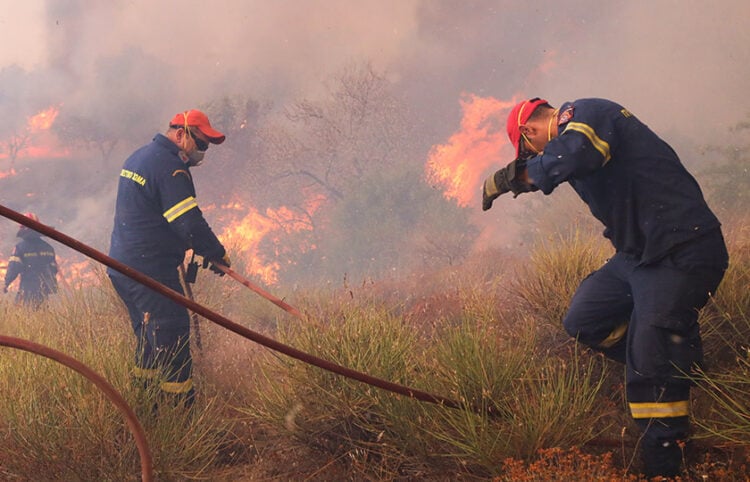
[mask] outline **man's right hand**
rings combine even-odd
[[[220,276],[224,276],[226,273],[216,266],[218,264],[227,267],[227,268],[231,266],[231,262],[228,254],[225,254],[221,260],[211,260],[210,262],[209,269]]]

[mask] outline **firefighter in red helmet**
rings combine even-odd
[[[54,248],[41,238],[41,234],[32,229],[20,223],[17,235],[21,240],[16,245],[8,263],[8,267],[5,278],[3,292],[7,293],[9,286],[20,276],[19,288],[16,297],[16,301],[30,308],[37,309],[41,307],[50,295],[57,292],[57,281],[56,277],[58,270]],[[26,217],[38,222],[38,217],[33,213],[25,213]]]
[[[703,356],[698,313],[718,287],[728,265],[728,256],[719,221],[705,201],[699,185],[670,146],[626,108],[611,100],[596,98],[579,99],[554,108],[545,99],[535,98],[517,103],[507,119],[507,131],[517,158],[484,181],[483,209],[487,211],[501,194],[540,191],[548,196],[561,183],[569,183],[604,227],[604,236],[610,240],[616,253],[600,268],[589,275],[580,284],[562,321],[565,330],[576,340],[625,365],[627,398],[631,415],[643,432],[640,447],[646,476],[679,476],[683,458],[681,447],[689,434],[689,374],[701,365]]]

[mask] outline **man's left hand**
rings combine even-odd
[[[510,192],[514,194],[515,199],[520,193],[536,191],[538,188],[522,179],[525,175],[526,163],[525,159],[518,158],[486,179],[483,188],[482,210],[485,211],[490,209],[494,200],[501,195]]]

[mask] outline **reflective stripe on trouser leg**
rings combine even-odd
[[[169,382],[165,381],[161,382],[160,386],[161,390],[168,393],[177,394],[186,394],[192,390],[193,390],[193,381],[191,377],[187,380],[182,382]]]
[[[680,417],[689,415],[689,402],[686,400],[671,402],[633,402],[629,403],[631,414],[634,419],[667,418]]]
[[[144,368],[137,366],[133,366],[133,376],[140,379],[151,380],[156,380],[159,376],[159,369],[150,369]]]
[[[624,322],[618,326],[603,340],[597,346],[602,349],[607,349],[611,348],[618,343],[623,339],[627,331],[628,326],[628,322]]]

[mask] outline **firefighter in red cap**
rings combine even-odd
[[[513,195],[540,190],[548,196],[562,182],[568,182],[604,226],[604,236],[610,240],[616,252],[605,264],[582,281],[562,322],[567,332],[582,343],[626,365],[626,393],[631,415],[643,432],[640,447],[646,476],[673,476],[680,473],[683,456],[679,443],[688,438],[690,381],[685,377],[702,363],[703,353],[697,314],[717,288],[728,265],[728,256],[719,222],[706,203],[696,180],[684,167],[674,150],[627,109],[609,100],[592,98],[566,102],[556,109],[543,99],[536,98],[517,103],[508,116],[507,131],[518,158],[486,179],[483,190],[483,210],[489,210],[495,198],[510,191]]]
[[[183,293],[178,270],[187,250],[191,249],[210,263],[212,270],[224,275],[214,264],[231,265],[226,250],[211,229],[198,206],[191,168],[200,165],[209,146],[222,143],[226,136],[212,127],[206,114],[198,110],[189,110],[174,115],[165,134],[157,134],[152,142],[135,151],[125,162],[120,172],[110,252],[111,257],[149,276],[179,293]],[[192,375],[192,361],[189,344],[190,327],[187,309],[112,269],[108,269],[108,274],[116,291],[127,307],[137,341],[135,357],[134,378],[145,386],[157,383],[162,392],[177,404],[192,405],[195,392]]]
[[[56,277],[58,270],[54,248],[41,238],[40,233],[21,224],[17,236],[22,239],[15,247],[12,255],[9,260],[4,282],[3,292],[7,294],[9,285],[20,275],[19,288],[16,297],[16,301],[32,309],[39,309],[49,297],[49,295],[57,292],[57,281]],[[32,213],[25,213],[26,217],[38,222],[38,217]]]

